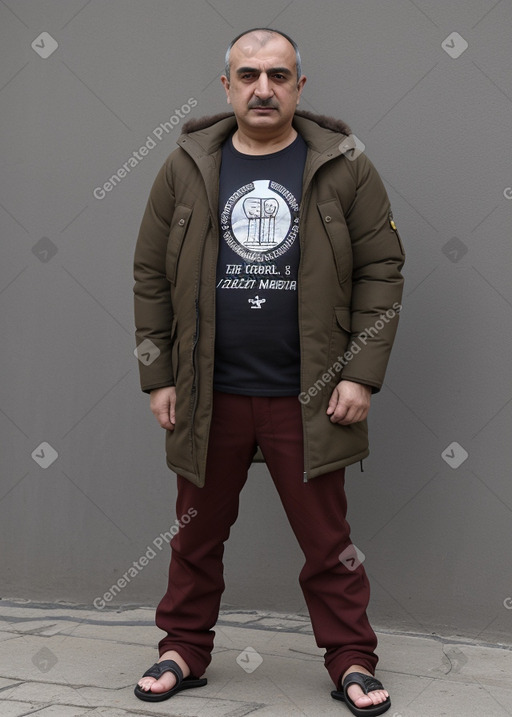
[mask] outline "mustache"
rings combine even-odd
[[[271,98],[264,100],[256,98],[256,99],[250,101],[248,105],[248,109],[259,108],[272,108],[277,109],[278,107],[277,103]]]

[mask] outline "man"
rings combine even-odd
[[[402,289],[403,252],[382,182],[368,159],[358,152],[349,129],[342,122],[297,111],[305,81],[296,44],[282,32],[261,28],[245,32],[229,45],[222,83],[233,112],[189,123],[153,185],[141,227],[135,255],[135,309],[138,343],[152,347],[152,361],[140,361],[141,388],[150,394],[151,409],[166,432],[167,463],[178,475],[177,517],[183,524],[173,540],[168,589],[157,609],[156,624],[167,633],[159,645],[160,659],[137,684],[134,694],[148,702],[166,699],[181,690],[204,685],[224,583],[222,560],[224,543],[237,516],[239,495],[256,452],[260,448],[306,560],[299,577],[318,646],[325,648],[325,665],[336,687],[331,696],[345,702],[354,714],[380,714],[390,708],[390,698],[374,677],[377,641],[366,614],[370,590],[363,566],[357,562],[346,518],[344,468],[368,456],[367,417],[372,392],[380,390],[396,329]]]

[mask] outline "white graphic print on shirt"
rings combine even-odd
[[[228,200],[221,214],[221,228],[223,238],[231,249],[247,262],[266,262],[274,260],[286,253],[296,239],[299,229],[298,203],[293,194],[280,184],[267,180],[258,180],[247,184],[234,192]]]

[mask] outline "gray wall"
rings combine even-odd
[[[403,315],[384,390],[375,398],[370,421],[372,454],[362,475],[357,466],[348,470],[349,518],[373,586],[372,617],[376,626],[507,641],[512,638],[510,530],[512,503],[510,348],[512,328],[510,267],[512,90],[511,55],[512,4],[493,0],[357,0],[236,2],[229,0],[71,2],[6,0],[0,4],[2,135],[0,334],[2,338],[0,527],[2,596],[90,604],[132,566],[132,578],[111,604],[155,604],[165,588],[169,548],[153,542],[174,523],[175,477],[164,466],[163,437],[138,386],[132,322],[132,255],[138,227],[152,181],[176,139],[192,99],[198,102],[188,117],[214,113],[226,107],[219,79],[225,46],[241,29],[270,23],[292,35],[300,44],[308,79],[301,107],[341,117],[351,125],[384,179],[408,254]],[[296,577],[303,562],[265,467],[254,467],[242,498],[241,514],[227,548],[225,606],[292,612],[306,610]],[[167,120],[175,124],[103,200],[92,195]],[[153,546],[145,566],[137,561]]]

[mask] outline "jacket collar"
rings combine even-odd
[[[293,120],[293,125],[305,141],[309,148],[320,155],[337,147],[340,155],[354,146],[349,142],[344,141],[352,134],[350,128],[343,122],[337,119],[304,111],[296,110]],[[178,144],[184,148],[188,153],[197,158],[216,152],[236,126],[236,120],[233,113],[223,113],[212,116],[189,120],[183,127],[182,134],[178,140]]]

